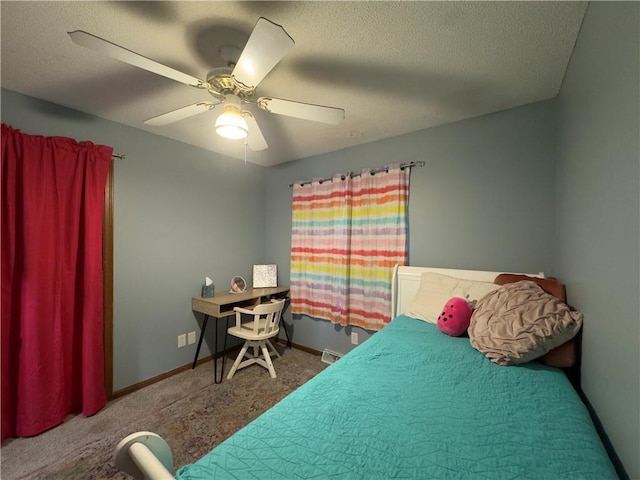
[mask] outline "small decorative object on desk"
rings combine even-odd
[[[269,265],[253,265],[253,288],[277,287],[277,265],[273,264]]]
[[[234,276],[232,279],[231,284],[231,288],[230,293],[241,293],[246,291],[246,283],[243,277],[239,276]]]
[[[214,296],[214,284],[211,278],[209,277],[205,277],[205,282],[202,286],[201,291],[201,296],[205,298],[209,298]]]

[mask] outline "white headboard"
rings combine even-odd
[[[394,268],[392,284],[392,318],[405,312],[411,303],[419,287],[422,274],[426,272],[433,272],[457,278],[468,280],[491,282],[500,274],[505,272],[483,271],[451,269],[428,267],[402,266],[396,265]],[[544,273],[540,272],[535,274],[525,274],[534,277],[544,278]]]

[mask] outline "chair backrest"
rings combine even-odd
[[[277,332],[279,328],[279,324],[285,303],[285,299],[273,300],[269,303],[260,304],[253,308],[253,312],[255,316],[254,325],[257,329],[258,325],[265,330],[259,333],[265,336],[269,336]]]

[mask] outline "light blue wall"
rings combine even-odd
[[[548,101],[347,149],[317,157],[271,167],[266,171],[267,225],[267,252],[285,273],[290,269],[291,191],[287,185],[296,181],[389,164],[423,160],[427,166],[412,169],[410,195],[410,264],[441,267],[554,273],[555,211],[555,103]],[[292,321],[288,311],[285,319],[294,332],[294,341],[318,350],[326,348],[344,353],[352,348],[349,339],[351,329],[308,318]],[[369,337],[367,332],[356,328],[361,339]]]
[[[595,2],[590,4],[559,97],[559,124],[557,198],[558,220],[558,275],[566,282],[570,301],[584,313],[582,381],[584,391],[603,424],[631,479],[640,479],[640,203],[639,46],[640,4],[636,2]]]
[[[260,234],[266,229],[264,213],[264,169],[204,150],[2,89],[2,121],[29,134],[68,137],[114,146],[116,152],[126,154],[126,159],[114,161],[114,389],[118,390],[189,363],[195,352],[195,345],[177,349],[177,335],[193,331],[200,332],[199,321],[191,311],[191,297],[199,294],[205,275],[212,277],[219,291],[229,288],[231,277],[238,274],[250,281],[253,263],[263,263],[266,248]],[[213,346],[214,330],[210,326],[200,356],[211,354],[208,345]],[[225,333],[220,321],[220,343]]]

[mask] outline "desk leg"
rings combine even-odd
[[[287,344],[290,349],[292,348],[291,340],[290,339],[287,329],[286,324],[283,319],[282,321],[281,319],[281,323],[285,332],[285,333],[287,340]]]
[[[202,342],[204,337],[207,324],[209,316],[205,313],[202,328],[200,333],[200,337],[198,343],[192,367],[193,370],[196,366]]]
[[[283,316],[281,319],[281,323],[284,329],[287,340],[287,344],[290,350],[292,346],[288,331]],[[282,316],[284,313],[289,306],[290,302],[290,301],[287,297],[287,303],[286,301],[285,306],[282,312]]]
[[[221,372],[218,379],[217,372],[217,359],[218,353],[217,330],[217,321],[216,326],[214,338],[214,347],[215,351],[213,355],[214,383],[217,384],[221,384],[224,377],[225,362],[226,356],[225,352],[226,350],[227,336],[227,332],[229,323],[229,317],[226,317],[226,325],[224,343],[222,354],[223,354]]]

